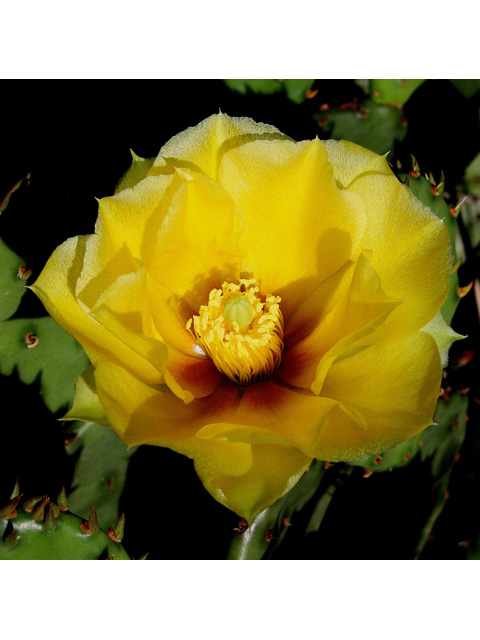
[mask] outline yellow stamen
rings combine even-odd
[[[200,307],[199,314],[188,321],[186,326],[199,345],[212,360],[218,369],[234,382],[242,386],[268,379],[274,372],[280,363],[283,346],[283,317],[279,305],[281,297],[268,295],[262,302],[255,279],[246,280],[241,279],[238,284],[224,282],[221,289],[214,289],[210,292],[208,304]]]

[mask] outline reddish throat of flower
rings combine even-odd
[[[270,378],[280,364],[283,347],[283,317],[280,307],[281,297],[268,294],[263,300],[255,279],[240,279],[238,284],[224,282],[221,289],[214,289],[210,292],[208,304],[200,307],[199,314],[188,320],[186,327],[207,355],[211,358],[217,369],[238,385],[244,386]]]

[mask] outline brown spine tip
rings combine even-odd
[[[88,525],[89,529],[92,534],[94,534],[98,532],[100,528],[99,525],[95,508],[93,506],[92,511],[89,520]]]
[[[6,505],[0,509],[0,517],[6,519],[10,519],[15,518],[18,514],[16,507],[19,501],[22,496],[22,493],[14,498],[8,501]]]
[[[458,287],[457,289],[457,293],[460,298],[464,297],[469,293],[473,286],[474,282],[472,280],[468,285],[461,287],[463,286]]]
[[[18,497],[20,493],[19,486],[19,480],[17,479],[15,483],[14,488],[10,497],[11,500],[16,498]]]
[[[5,210],[8,205],[11,195],[19,188],[22,183],[24,179],[25,178],[23,178],[18,181],[15,184],[0,201],[0,212],[1,214]]]
[[[35,496],[25,501],[23,507],[26,513],[33,513],[34,510],[36,505],[46,496]]]
[[[418,162],[415,157],[411,154],[410,154],[412,161],[412,169],[409,173],[409,175],[415,178],[419,177],[420,175],[420,168]]]
[[[65,486],[62,486],[57,498],[57,505],[61,512],[62,511],[67,511],[68,509],[68,503],[65,488]]]
[[[53,508],[51,502],[47,507],[45,517],[44,526],[44,530],[47,531],[54,531],[56,528],[56,521]]]
[[[126,514],[122,513],[115,526],[113,529],[111,528],[108,529],[107,533],[111,540],[118,543],[122,541],[124,535],[125,523],[125,515]]]
[[[37,521],[41,521],[44,520],[45,516],[45,509],[46,505],[51,501],[48,497],[45,497],[39,505],[34,509],[32,514],[32,518]]]

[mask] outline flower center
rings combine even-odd
[[[243,386],[270,378],[280,363],[283,346],[283,316],[279,306],[282,298],[268,294],[263,302],[259,294],[259,288],[255,286],[256,281],[241,279],[238,284],[224,282],[221,289],[214,289],[210,292],[208,304],[200,307],[199,314],[188,321],[186,327],[198,343],[220,371],[235,383]]]

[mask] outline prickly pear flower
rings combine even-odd
[[[95,234],[71,238],[55,250],[33,288],[57,322],[82,344],[92,363],[76,383],[76,395],[67,419],[86,419],[112,428],[127,445],[150,444],[170,448],[193,459],[198,476],[213,497],[249,521],[296,484],[313,459],[340,461],[379,453],[407,439],[431,424],[440,386],[443,361],[455,336],[439,313],[449,288],[451,256],[447,227],[393,175],[385,158],[345,141],[293,141],[273,127],[219,113],[169,140],[154,161],[140,163],[122,179],[115,195],[100,200]]]

